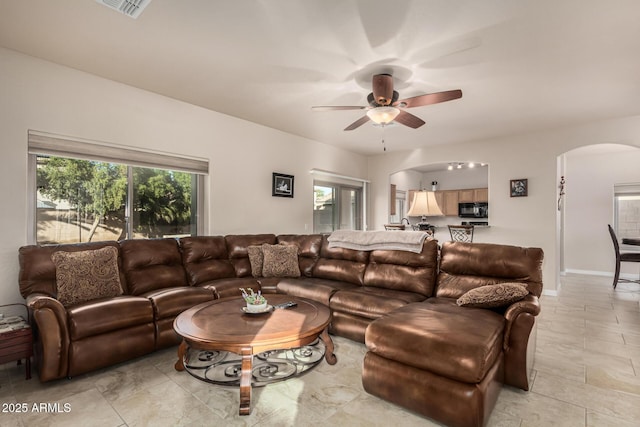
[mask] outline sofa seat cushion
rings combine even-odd
[[[282,278],[278,283],[276,288],[278,293],[283,293],[298,297],[307,298],[321,303],[328,306],[331,298],[338,290],[342,290],[359,288],[359,286],[346,282],[334,280],[302,277],[300,278]]]
[[[330,307],[332,311],[344,312],[370,319],[376,319],[396,309],[413,302],[423,301],[426,297],[422,294],[375,287],[364,287],[337,291],[331,298],[330,303]]]
[[[260,282],[255,278],[249,276],[247,277],[218,279],[202,283],[198,287],[212,290],[216,298],[236,297],[241,298],[241,293],[240,288],[254,289],[254,292],[261,290]]]
[[[153,323],[154,319],[153,307],[149,299],[137,296],[119,296],[87,302],[67,309],[70,338],[74,341],[87,337],[148,323]]]
[[[485,309],[458,307],[455,299],[441,298],[432,298],[423,302],[410,304],[398,309],[383,317],[372,322],[366,330],[365,341],[368,349],[379,356],[459,381],[472,384],[480,382],[502,354],[502,345],[505,322],[504,317],[493,311]]]
[[[212,301],[215,297],[214,291],[208,288],[192,287],[175,287],[151,292],[140,295],[149,299],[153,305],[155,318],[156,320],[176,316],[183,311],[196,305],[205,302]]]

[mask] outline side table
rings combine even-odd
[[[27,314],[26,319],[20,316],[8,316],[0,319],[0,364],[16,361],[20,364],[22,359],[25,359],[26,375],[27,380],[31,378],[31,357],[33,354],[33,338],[28,309],[25,304],[8,304],[6,305],[0,305],[0,310],[5,307],[14,306],[21,306],[25,308]]]

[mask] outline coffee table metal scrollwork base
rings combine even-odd
[[[251,386],[258,387],[284,380],[303,374],[318,365],[324,357],[326,348],[322,340],[318,339],[313,343],[299,348],[276,350],[270,350],[254,355],[252,365]],[[184,357],[183,363],[186,371],[196,378],[213,384],[239,387],[242,369],[242,357],[235,353],[224,351],[199,350],[188,348]]]

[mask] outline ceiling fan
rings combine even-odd
[[[343,130],[348,131],[353,130],[370,121],[384,126],[394,121],[415,129],[425,124],[423,120],[403,109],[429,105],[462,98],[462,90],[453,90],[421,95],[400,100],[398,92],[393,89],[393,77],[389,74],[377,74],[372,77],[372,91],[367,98],[370,106],[314,106],[311,110],[318,111],[343,110],[367,110],[366,115],[357,120]]]

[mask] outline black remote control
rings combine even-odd
[[[274,308],[286,309],[295,307],[298,304],[292,301],[289,301],[281,304],[274,305]]]

